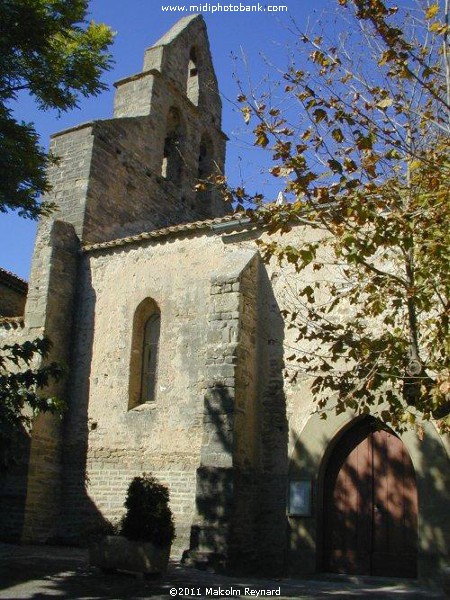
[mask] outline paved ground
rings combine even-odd
[[[337,575],[331,579],[323,576],[313,580],[300,580],[286,579],[278,580],[229,577],[181,567],[176,563],[172,563],[166,576],[163,580],[140,580],[133,576],[120,574],[106,575],[89,566],[86,551],[72,548],[43,546],[21,546],[0,544],[0,599],[36,600],[46,598],[89,600],[118,600],[129,599],[142,600],[150,598],[161,600],[176,596],[195,598],[211,598],[220,596],[249,597],[261,590],[271,590],[277,592],[276,597],[307,599],[390,599],[433,599],[444,598],[443,594],[436,589],[422,587],[411,581],[393,579],[341,578]]]

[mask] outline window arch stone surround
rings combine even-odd
[[[135,312],[133,320],[131,349],[128,409],[132,409],[144,404],[156,401],[156,391],[159,343],[160,339],[161,313],[157,303],[151,298],[145,298],[138,306]]]

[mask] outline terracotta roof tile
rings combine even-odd
[[[28,288],[28,284],[25,280],[13,273],[7,270],[0,267],[0,282],[7,286],[25,294],[27,293]]]
[[[237,227],[247,224],[249,220],[244,213],[235,213],[221,217],[171,226],[152,231],[143,232],[139,234],[125,237],[105,242],[83,245],[83,251],[87,252],[114,247],[123,246],[128,244],[137,243],[143,240],[164,238],[174,234],[198,230],[203,230],[212,229],[214,225],[218,225],[236,222]]]
[[[21,327],[20,328],[24,327],[25,321],[24,323],[24,318],[23,316],[19,316],[17,317],[0,317],[0,327],[11,327],[14,329]]]

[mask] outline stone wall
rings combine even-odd
[[[23,315],[23,312],[26,300],[26,296],[8,286],[3,285],[0,281],[0,313],[1,317],[10,317]]]
[[[53,189],[45,199],[58,207],[51,218],[71,223],[82,243],[95,243],[177,224],[224,215],[227,209],[218,191],[198,192],[194,189],[200,175],[204,177],[215,171],[223,173],[225,158],[225,136],[220,129],[221,103],[210,55],[205,25],[202,17],[192,17],[182,21],[153,47],[147,50],[143,72],[118,82],[113,119],[92,122],[55,134],[52,139],[51,151],[59,160],[49,168],[49,179]],[[174,151],[179,162],[180,176],[175,181],[172,175],[164,173],[163,163],[169,133],[169,117],[171,109],[179,114],[179,126]],[[199,102],[197,106],[187,96],[189,52],[195,47],[198,61]],[[211,173],[203,173],[200,164],[201,146],[206,138],[209,155],[205,163]]]
[[[284,358],[286,350],[285,325],[280,311],[285,308],[282,295],[276,293],[273,283],[278,275],[279,267],[274,265],[270,266],[260,265],[260,284],[257,308],[258,320],[258,333],[260,349],[258,363],[258,392],[261,435],[261,474],[259,484],[259,494],[257,528],[258,565],[260,570],[278,574],[285,569],[287,532],[286,511],[287,474],[288,466],[287,445],[289,428],[286,397],[287,393],[284,371]]]
[[[234,460],[236,413],[236,368],[239,339],[240,273],[232,272],[213,276],[211,282],[209,311],[206,336],[207,350],[205,365],[206,378],[204,392],[203,429],[200,466],[197,471],[196,494],[196,517],[192,532],[189,560],[198,565],[203,563],[213,565],[217,568],[226,566],[230,560],[236,494]]]
[[[196,507],[196,471],[200,464],[204,434],[204,393],[207,379],[208,317],[210,313],[210,283],[212,272],[224,271],[227,264],[241,265],[248,263],[248,253],[231,255],[214,235],[197,238],[168,240],[164,243],[145,243],[111,251],[94,251],[85,255],[80,273],[73,351],[74,361],[71,367],[69,410],[65,426],[63,505],[66,537],[78,537],[94,522],[101,522],[103,518],[116,519],[122,514],[126,488],[133,476],[150,471],[170,486],[171,502],[175,515],[177,530],[175,553],[187,549]],[[128,398],[133,316],[137,308],[145,298],[153,298],[161,312],[161,331],[158,361],[156,400],[129,410]],[[234,369],[232,363],[223,369]]]
[[[115,101],[115,117],[134,116],[149,114],[151,105],[154,100],[154,94],[159,95],[160,91],[153,89],[154,79],[150,76],[155,72],[163,74],[164,78],[177,97],[184,96],[191,105],[199,108],[205,121],[220,130],[222,106],[215,74],[212,62],[206,28],[203,18],[197,14],[180,20],[161,38],[151,47],[147,49],[145,53],[142,73],[118,82],[116,86],[118,90]],[[188,100],[189,92],[189,64],[193,48],[195,53],[199,92],[198,97],[194,99]]]
[[[233,463],[234,469],[234,500],[231,543],[231,564],[236,570],[244,565],[250,570],[255,570],[261,549],[258,545],[258,517],[260,509],[261,443],[260,408],[258,394],[258,367],[260,356],[260,340],[258,336],[258,308],[260,265],[259,255],[257,253],[241,274],[239,281],[240,285],[238,335],[238,344],[236,354],[236,395],[234,405],[235,420],[234,425]]]
[[[45,327],[46,317],[39,312],[45,306],[59,316],[54,325],[58,348],[72,348],[68,401],[70,406],[64,429],[61,535],[67,540],[85,541],[88,527],[121,516],[127,486],[133,476],[149,471],[169,486],[178,535],[173,552],[178,557],[187,549],[193,562],[207,561],[217,567],[243,565],[274,574],[289,565],[292,575],[312,573],[320,556],[320,475],[330,443],[344,423],[331,418],[327,427],[316,417],[309,418],[313,407],[308,385],[284,379],[285,357],[295,342],[295,331],[286,330],[281,311],[290,307],[297,286],[306,283],[275,264],[262,265],[251,234],[220,235],[208,230],[85,252],[76,277],[67,271],[72,259],[70,227],[64,226],[37,252],[30,289],[29,322],[36,332]],[[421,529],[420,573],[431,573],[445,555],[448,536],[443,515],[448,498],[444,476],[449,457],[435,432],[422,445],[407,440],[418,482]],[[145,298],[152,298],[161,310],[161,334],[156,400],[129,410],[128,403],[134,313]],[[289,479],[310,478],[313,482],[313,516],[287,518],[287,494]],[[62,283],[77,280],[75,329],[67,338],[67,311],[57,312],[71,296],[70,287]],[[48,457],[40,465],[45,471],[59,462],[60,449],[41,437],[35,456]],[[38,491],[38,478],[26,505],[30,516],[45,508],[33,495]],[[9,501],[16,495],[20,506],[20,485],[9,488]],[[299,230],[283,238],[291,242],[306,232]],[[44,522],[50,523],[51,513],[44,511]],[[38,473],[38,462],[28,474]],[[57,249],[54,240],[65,240]],[[2,328],[4,339],[11,334]],[[57,468],[51,477],[59,477]],[[39,499],[48,500],[43,492]]]
[[[154,116],[105,120],[100,121],[58,134],[52,138],[51,152],[60,159],[58,164],[51,167],[49,174],[53,189],[46,199],[57,204],[58,209],[52,217],[71,223],[83,243],[95,243],[180,223],[203,219],[224,214],[225,206],[215,195],[206,203],[194,189],[197,175],[199,150],[202,132],[207,130],[207,125],[200,127],[196,117],[197,109],[190,107],[185,116],[186,128],[184,153],[185,157],[182,183],[177,185],[161,176],[165,123],[169,101],[166,96],[161,107],[154,106]],[[224,140],[216,133],[214,160],[221,166],[224,162]]]
[[[42,224],[33,260],[30,281],[30,289],[26,307],[25,320],[28,330],[28,335],[33,338],[44,335],[52,341],[52,347],[45,361],[56,362],[63,366],[69,365],[71,354],[71,338],[76,284],[79,243],[73,227],[66,223],[56,221],[50,225]],[[33,424],[27,482],[27,493],[22,541],[45,541],[57,537],[59,528],[62,458],[61,453],[62,429],[62,417],[45,414],[38,415]],[[59,381],[54,381],[44,390],[45,394],[67,398],[67,376]]]
[[[78,237],[82,240],[85,221],[85,209],[91,169],[91,162],[94,140],[93,123],[88,123],[51,137],[50,151],[59,161],[49,167],[48,176],[53,190],[46,196],[46,200],[55,204],[57,208],[52,214],[51,220],[61,220],[72,224]]]
[[[165,217],[168,221],[162,225],[176,223],[176,214],[172,214],[171,203],[176,202],[178,213],[178,223],[219,216],[225,213],[226,208],[217,191],[212,189],[207,195],[195,192],[194,187],[199,176],[199,165],[200,143],[203,136],[207,135],[211,155],[209,159],[213,172],[224,173],[226,135],[221,132],[221,101],[211,58],[206,28],[202,17],[197,15],[180,20],[173,28],[145,53],[143,71],[116,83],[117,90],[114,107],[114,119],[129,117],[150,117],[147,138],[137,138],[140,148],[150,147],[152,154],[146,165],[161,186],[156,196],[151,194],[149,201],[155,203],[156,212],[160,210],[160,219]],[[180,156],[182,169],[181,181],[174,185],[162,176],[162,163],[169,110],[176,109],[180,116],[181,135],[177,143],[177,152]],[[198,92],[197,101],[189,98],[190,60],[193,49],[196,58],[195,69]]]
[[[59,525],[61,477],[61,437],[62,417],[42,414],[33,421],[31,439],[28,431],[24,429],[15,457],[15,464],[7,472],[1,483],[1,514],[6,520],[5,525],[0,521],[4,538],[25,541],[44,541],[56,537]],[[78,242],[72,226],[55,220],[41,225],[32,265],[29,290],[24,319],[16,324],[12,322],[0,325],[0,342],[22,342],[44,336],[51,340],[52,346],[48,358],[39,361],[36,366],[55,361],[62,365],[68,365],[70,358],[70,340],[76,279]],[[58,382],[54,381],[42,392],[51,396],[66,397],[66,378]]]

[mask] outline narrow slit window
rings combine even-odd
[[[211,183],[210,178],[214,171],[213,147],[210,138],[206,134],[202,136],[199,149],[198,166],[198,177],[199,183],[203,185],[199,193],[198,197],[200,201],[206,201],[210,199],[211,193]]]
[[[168,180],[176,184],[180,182],[182,171],[182,128],[180,116],[178,110],[173,107],[169,110],[167,119],[166,132],[164,143],[163,154],[161,168],[161,176]]]
[[[192,103],[197,107],[199,103],[199,72],[197,60],[197,53],[195,48],[191,48],[188,65],[187,90],[187,96]]]

